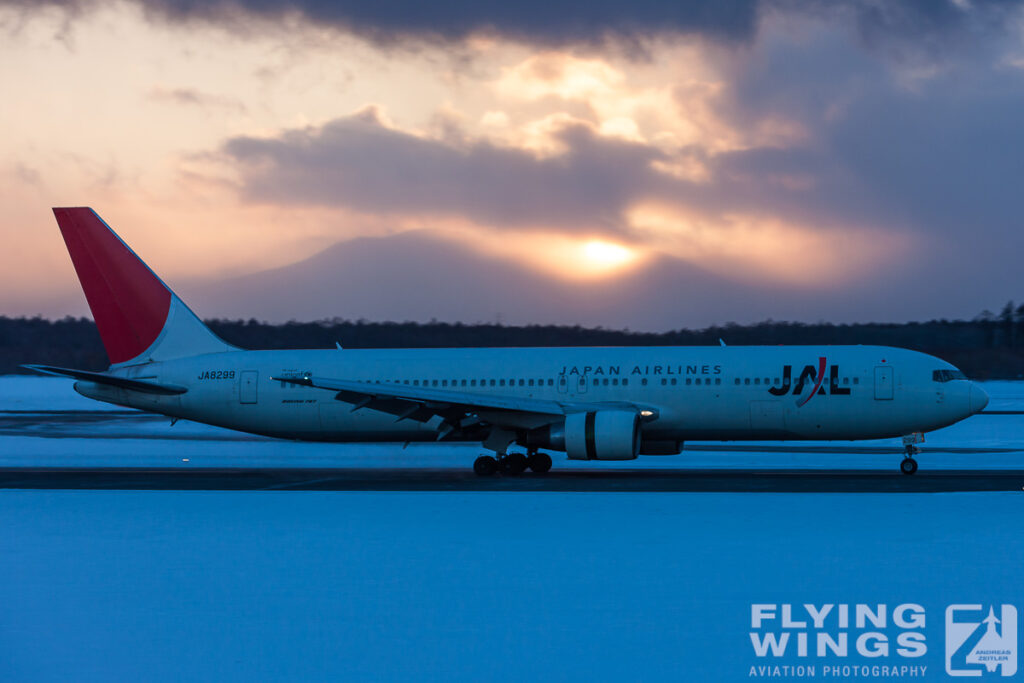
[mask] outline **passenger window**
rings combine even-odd
[[[647,378],[642,378],[641,380],[641,384],[642,386],[646,386],[648,385],[648,381]]]
[[[442,380],[442,386],[446,386],[445,387],[448,385],[448,381],[446,380]]]
[[[721,383],[721,378],[716,378],[715,380],[715,384],[718,385],[722,384]]]
[[[843,385],[849,385],[850,382],[848,377],[844,377],[842,381]]]
[[[499,384],[499,386],[505,386],[505,381],[504,379],[500,379]]]
[[[741,379],[736,377],[734,381],[735,385],[740,385],[741,383]]]
[[[496,383],[496,380],[492,379],[489,381],[490,385],[490,386],[494,387]]]
[[[615,379],[612,379],[612,384],[613,386],[617,386],[619,381],[616,377]]]
[[[750,378],[744,378],[744,385],[750,385]]]
[[[627,386],[628,384],[628,378],[623,378],[622,381],[622,386]]]
[[[667,385],[667,380],[664,378],[662,378],[661,381],[661,385],[663,386]]]
[[[470,385],[471,387],[475,387],[476,385],[476,381],[475,379],[471,379],[470,381]]]
[[[853,384],[855,385],[859,384],[859,379],[858,377],[854,377],[853,380]]]
[[[676,386],[677,384],[677,380],[676,378],[672,378],[671,380],[671,384],[672,386]]]
[[[604,378],[603,380],[603,384],[604,386],[608,386],[610,383],[610,382],[608,378]]]
[[[760,383],[760,378],[754,378],[754,383],[755,385],[759,385]]]
[[[685,382],[687,386],[691,385],[692,381],[691,378],[687,378]]]
[[[534,379],[530,378],[528,382],[528,386],[533,387],[534,385]]]
[[[553,379],[548,379],[548,386],[553,386],[554,382],[553,383]]]

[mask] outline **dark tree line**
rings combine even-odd
[[[255,321],[207,320],[213,331],[232,344],[252,349],[333,348],[336,342],[347,348],[586,346],[614,346],[717,345],[720,338],[730,345],[875,344],[920,350],[948,360],[974,378],[1024,378],[1024,307],[1008,302],[997,315],[987,310],[972,320],[938,320],[897,324],[866,323],[848,324],[777,322],[771,320],[751,325],[726,324],[699,330],[682,329],[663,333],[647,333],[575,326],[506,326],[498,324],[469,325],[434,322],[428,323],[351,321],[339,319],[302,323],[271,324]],[[23,362],[102,370],[109,364],[94,322],[85,318],[66,318],[54,321],[41,318],[0,318],[0,375],[24,371],[18,368]]]

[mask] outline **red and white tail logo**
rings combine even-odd
[[[193,355],[233,350],[231,346],[216,337],[90,207],[54,208],[54,213],[112,365],[163,360]]]

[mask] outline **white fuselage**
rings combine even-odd
[[[577,403],[626,402],[651,408],[656,417],[643,425],[642,436],[648,453],[688,440],[865,439],[891,437],[932,430],[952,424],[981,409],[988,398],[968,379],[936,380],[935,371],[956,369],[933,356],[897,348],[866,346],[783,346],[775,347],[676,347],[234,351],[112,368],[112,374],[187,387],[182,395],[160,396],[79,381],[75,389],[89,397],[171,416],[274,437],[326,441],[408,441],[437,439],[437,421],[415,422],[336,400],[334,392],[270,379],[283,377],[320,376],[365,382],[422,386],[483,395],[525,397]]]

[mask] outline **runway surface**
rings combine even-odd
[[[752,471],[700,469],[572,470],[514,476],[477,477],[471,471],[448,468],[362,468],[336,469],[282,468],[25,468],[0,468],[0,489],[185,490],[238,491],[245,490],[344,491],[623,492],[766,492],[927,493],[966,491],[1024,491],[1024,470],[933,470],[909,476],[893,471],[852,470],[772,470]]]

